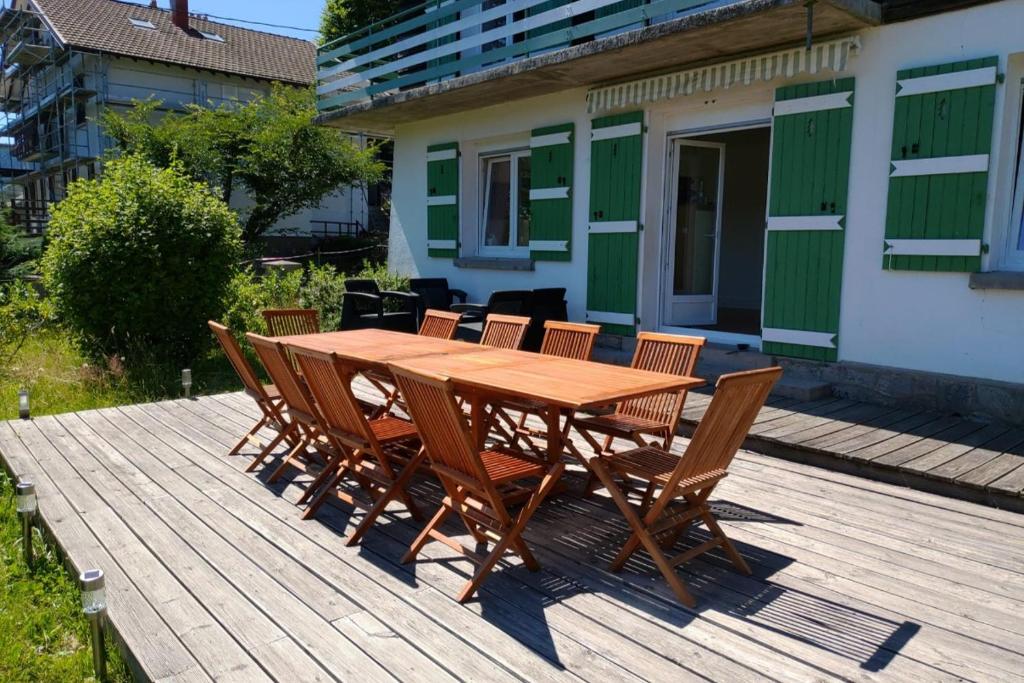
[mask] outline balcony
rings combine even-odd
[[[321,46],[317,59],[319,107],[324,124],[387,134],[401,123],[597,83],[605,83],[689,64],[707,63],[787,45],[847,33],[879,22],[878,5],[870,0],[818,0],[810,11],[805,0],[457,0],[443,4],[433,0]]]

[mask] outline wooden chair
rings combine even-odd
[[[724,375],[718,381],[713,398],[682,457],[651,445],[592,459],[587,463],[607,489],[627,520],[633,532],[610,566],[613,571],[621,569],[630,556],[642,545],[652,558],[680,602],[690,607],[696,606],[694,599],[675,571],[675,567],[719,545],[741,573],[750,574],[749,567],[718,524],[707,502],[716,485],[728,474],[728,468],[775,383],[782,374],[782,368],[774,367]],[[711,539],[673,557],[664,555],[693,522],[703,522],[711,533]],[[614,475],[648,483],[648,488],[637,512],[615,480]],[[659,487],[662,491],[652,501],[652,492]]]
[[[496,314],[488,314],[479,344],[479,345],[503,349],[520,350],[531,322],[530,317]]]
[[[544,322],[545,332],[540,352],[543,355],[549,355],[578,360],[590,360],[596,337],[600,330],[600,325],[552,321]],[[516,449],[521,438],[537,457],[546,458],[546,452],[535,443],[533,439],[546,439],[546,430],[527,427],[526,422],[530,415],[534,415],[546,423],[545,413],[548,409],[545,404],[534,401],[518,399],[504,402],[495,408],[495,412],[512,430],[509,446]],[[518,420],[514,420],[506,413],[507,409],[517,410],[520,414]]]
[[[427,309],[424,314],[422,323],[419,328],[418,335],[427,337],[451,340],[455,337],[461,316],[460,314],[447,311],[443,311],[434,309]]]
[[[326,499],[333,497],[365,510],[367,514],[347,541],[348,546],[356,544],[393,499],[399,496],[414,518],[420,520],[422,516],[407,492],[406,485],[426,455],[419,446],[416,428],[410,422],[389,416],[368,421],[350,385],[358,371],[334,354],[295,349],[293,353],[302,368],[304,378],[317,404],[323,436],[333,445],[335,457],[300,498],[299,504],[310,503],[304,514],[303,519],[312,518]],[[352,478],[371,493],[373,501],[369,506],[338,487],[346,477]]]
[[[290,466],[307,472],[307,460],[314,459],[325,465],[333,457],[322,436],[322,420],[306,383],[300,379],[284,346],[276,340],[249,332],[246,337],[253,346],[272,381],[282,396],[284,411],[290,419],[284,432],[285,438],[294,437],[295,445],[285,456],[269,478],[267,483],[274,483]],[[260,454],[249,466],[246,471],[252,471],[258,467],[269,453],[269,451]]]
[[[687,395],[686,390],[627,400],[617,404],[612,414],[578,418],[567,422],[564,432],[565,442],[571,444],[567,434],[574,427],[599,456],[611,453],[615,437],[628,439],[638,446],[655,445],[665,450],[670,449]],[[706,342],[705,338],[647,332],[639,332],[630,368],[683,376],[693,376],[702,348]],[[592,473],[585,490],[590,493],[596,481]],[[643,438],[650,435],[662,441],[650,443]],[[604,436],[603,443],[597,442],[594,433]]]
[[[457,403],[451,381],[440,377],[420,374],[393,364],[390,369],[407,403],[424,445],[432,470],[441,481],[446,493],[441,506],[401,559],[403,563],[413,560],[429,539],[438,540],[476,563],[478,569],[457,596],[460,603],[468,601],[506,551],[516,552],[531,571],[539,570],[539,565],[521,537],[525,525],[557,481],[565,466],[560,462],[547,466],[505,450],[479,450],[474,447],[469,428]],[[495,542],[493,549],[485,556],[441,532],[440,527],[453,512],[458,514],[478,544],[490,540]],[[526,500],[515,516],[508,511],[507,502]]]
[[[262,313],[267,326],[269,336],[274,337],[320,333],[319,315],[315,309],[265,309]]]
[[[235,456],[247,442],[262,450],[258,458],[262,459],[286,438],[286,420],[281,413],[282,397],[274,384],[263,385],[244,355],[241,348],[227,327],[214,321],[208,321],[208,325],[213,332],[224,352],[243,384],[243,389],[256,403],[262,415],[260,419],[238,442],[228,453]],[[277,436],[266,445],[256,436],[263,427],[270,427],[278,432]]]

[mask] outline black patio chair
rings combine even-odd
[[[486,304],[467,303],[451,304],[450,310],[462,314],[462,323],[483,323],[488,314],[526,315],[531,292],[527,290],[506,290],[492,292]]]
[[[450,288],[446,278],[412,278],[410,282],[410,291],[418,296],[417,303],[417,322],[422,323],[425,311],[429,309],[448,311],[457,299],[459,303],[466,303],[468,299],[467,293],[460,289]]]
[[[387,329],[405,332],[415,333],[417,326],[416,304],[418,297],[410,292],[403,292],[380,290],[375,281],[370,279],[345,279],[346,291],[343,298],[341,326],[342,330],[368,328]]]
[[[532,290],[527,301],[527,305],[522,314],[531,317],[531,323],[523,342],[522,349],[532,351],[539,351],[543,340],[545,329],[543,324],[547,321],[567,321],[567,303],[565,299],[566,288],[541,288]]]

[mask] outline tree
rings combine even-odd
[[[326,43],[366,27],[420,3],[408,0],[327,0],[321,16],[320,30],[322,43]]]
[[[318,205],[325,196],[344,186],[378,181],[384,168],[376,159],[376,148],[361,149],[349,136],[313,123],[317,113],[314,91],[275,85],[270,95],[247,102],[231,102],[215,108],[190,105],[184,113],[156,114],[161,102],[153,99],[137,103],[124,114],[108,110],[103,116],[103,127],[123,153],[142,155],[156,165],[165,168],[178,159],[191,177],[206,182],[229,204],[236,191],[242,190],[251,202],[242,212],[244,239],[254,241],[281,218]]]
[[[76,336],[84,351],[95,357],[123,356],[131,369],[154,362],[190,363],[211,339],[205,321],[221,316],[224,296],[242,249],[237,216],[203,183],[190,179],[179,161],[164,170],[137,153],[109,161],[102,176],[94,180],[79,179],[70,185],[67,198],[55,205],[49,225],[50,242],[41,260],[44,282],[59,318]]]

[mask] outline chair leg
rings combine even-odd
[[[747,563],[721,528],[705,503],[701,509],[700,516],[713,535],[719,539],[727,555],[733,563],[736,568],[744,575],[751,575],[752,571]]]
[[[245,445],[267,424],[268,420],[267,416],[265,414],[236,444],[228,453],[229,456],[233,456],[238,454],[244,445]]]
[[[656,540],[650,534],[643,522],[615,483],[603,462],[597,459],[592,462],[592,467],[607,489],[625,517],[633,532],[621,551],[611,565],[613,571],[619,570],[640,544],[646,549],[678,600],[683,604],[691,608],[695,607],[696,602],[664,555]]]
[[[264,448],[245,469],[246,472],[253,472],[281,442],[293,434],[295,429],[294,423],[290,423],[270,442]]]
[[[323,485],[312,499],[309,505],[302,515],[302,519],[307,520],[313,518],[327,498],[339,484],[348,470],[348,465],[345,461],[341,462],[331,478]]]
[[[319,475],[311,482],[297,502],[298,505],[303,505],[323,486],[324,482],[333,477],[342,463],[344,457],[342,454],[338,454],[327,464]]]
[[[421,448],[413,459],[405,466],[391,485],[375,503],[350,537],[346,540],[346,545],[351,546],[357,544],[394,497],[401,496],[416,520],[421,519],[421,514],[409,496],[405,487],[425,455],[425,451]]]
[[[306,451],[307,443],[305,439],[290,451],[270,476],[267,481],[271,484],[276,482],[288,468],[292,466],[292,461],[297,458]]]
[[[452,512],[452,508],[447,505],[443,505],[415,539],[401,559],[401,563],[405,564],[413,560],[429,539],[432,532],[443,523]]]

